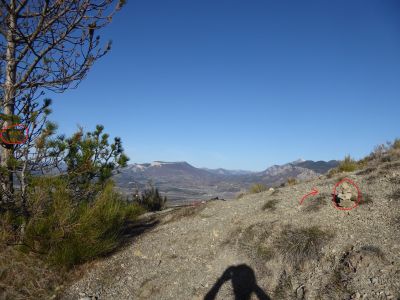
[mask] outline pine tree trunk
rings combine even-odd
[[[14,115],[16,90],[15,91],[16,75],[16,70],[17,66],[16,61],[16,45],[14,37],[14,33],[16,28],[16,14],[10,13],[6,23],[8,23],[6,40],[7,38],[6,61],[5,79],[4,90],[4,97],[2,105],[3,114],[10,117],[10,116]],[[12,145],[3,144],[2,146],[0,166],[7,171],[2,181],[2,189],[4,192],[2,201],[8,202],[9,204],[13,204],[13,197],[14,192],[13,179],[13,170],[9,163],[14,154],[14,146]],[[10,1],[10,8],[11,12],[15,12],[15,1]],[[6,119],[2,128],[12,125],[10,119]]]

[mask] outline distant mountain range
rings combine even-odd
[[[197,168],[186,162],[171,162],[155,161],[151,163],[135,164],[128,165],[113,177],[118,187],[123,193],[131,194],[137,189],[142,189],[151,182],[153,184],[158,187],[160,191],[168,197],[169,201],[178,203],[196,200],[204,200],[216,197],[228,199],[234,197],[237,193],[246,189],[251,185],[255,183],[261,183],[272,187],[287,181],[288,178],[295,178],[301,180],[311,178],[326,173],[328,170],[337,166],[339,162],[334,160],[326,161],[299,160],[282,165],[274,165],[261,172],[256,172],[240,170],[236,170]]]

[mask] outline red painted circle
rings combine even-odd
[[[25,143],[28,139],[29,134],[28,131],[28,127],[22,124],[14,124],[0,129],[0,139],[6,144],[21,144]],[[3,137],[3,133],[8,129],[10,129],[11,128],[15,128],[25,132],[24,139],[20,141],[13,142],[9,141]]]
[[[357,207],[358,206],[362,196],[359,188],[351,179],[345,178],[335,184],[332,195],[333,198],[332,201],[336,209],[341,210],[348,211],[353,209]],[[336,200],[336,189],[339,185],[343,183],[343,182],[347,182],[353,185],[357,190],[357,200],[354,205],[355,206],[349,207],[347,208],[338,206],[335,200]]]

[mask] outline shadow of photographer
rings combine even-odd
[[[227,281],[231,280],[234,293],[235,297],[235,300],[249,300],[253,292],[260,300],[272,300],[257,284],[257,283],[254,271],[249,266],[245,264],[240,265],[228,267],[207,294],[204,298],[204,300],[211,300],[215,299],[222,285]]]

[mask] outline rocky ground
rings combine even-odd
[[[148,222],[155,220],[157,224],[135,238],[122,250],[94,263],[82,278],[66,288],[61,298],[66,299],[205,299],[240,299],[250,294],[253,299],[400,299],[400,161],[381,164],[361,171],[339,175],[331,178],[324,177],[273,191],[249,195],[237,200],[227,201],[215,201],[193,207],[170,211],[148,217]],[[346,177],[358,185],[362,195],[360,205],[350,210],[341,210],[334,207],[331,194],[336,183]],[[311,191],[314,186],[320,194],[308,196],[300,206],[300,198]]]

